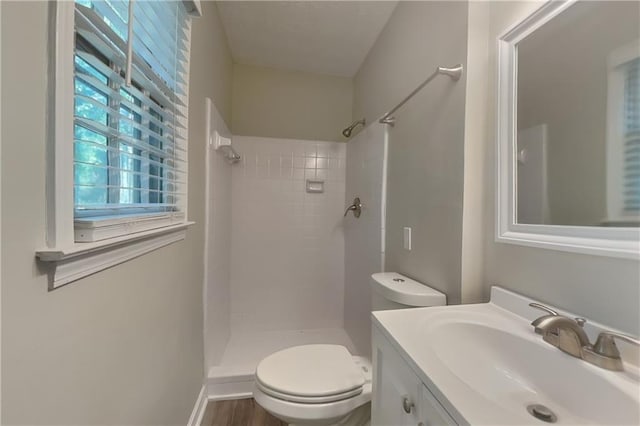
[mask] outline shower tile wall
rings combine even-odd
[[[242,161],[232,168],[231,325],[233,331],[251,330],[343,328],[344,273],[344,248],[343,217],[345,193],[345,170],[346,144],[337,142],[325,142],[255,137],[233,136],[233,144],[242,155]],[[306,193],[306,179],[324,180],[324,193]]]
[[[385,213],[386,195],[385,181],[386,177],[385,166],[386,162],[387,126],[375,123],[368,126],[349,141],[347,149],[347,169],[346,202],[350,203],[354,197],[359,196],[363,205],[363,210],[360,218],[356,219],[350,215],[345,222],[345,329],[353,341],[360,355],[370,356],[371,346],[371,323],[370,316],[372,295],[370,282],[372,273],[383,271]]]
[[[218,364],[222,358],[230,333],[230,275],[231,215],[231,189],[232,167],[224,160],[223,156],[212,149],[207,149],[207,183],[206,188],[208,192],[206,210],[207,233],[205,241],[205,309],[204,313],[205,353],[206,366],[210,366]],[[231,135],[223,119],[212,104],[211,119],[211,132],[216,131],[227,138]]]

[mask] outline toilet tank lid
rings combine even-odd
[[[446,305],[446,295],[424,284],[395,272],[382,272],[371,275],[373,289],[386,299],[405,305],[418,307],[437,306]]]

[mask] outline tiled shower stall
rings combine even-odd
[[[232,136],[233,147],[242,157],[238,163],[230,164],[212,148],[207,153],[207,238],[205,258],[205,341],[209,396],[243,395],[251,391],[254,370],[260,360],[274,351],[301,344],[330,343],[345,345],[353,354],[369,355],[368,326],[370,307],[369,275],[382,269],[383,177],[385,129],[381,126],[363,132],[351,140],[351,158],[347,157],[348,146],[344,142],[300,140],[242,136]],[[361,219],[343,215],[355,192],[362,192],[364,207]],[[213,109],[209,131],[231,136],[220,116]],[[373,229],[374,238],[364,241],[357,235],[370,234]],[[351,259],[350,267],[345,268],[345,259]],[[350,235],[351,241],[345,243],[345,234]],[[317,188],[308,190],[310,182]],[[345,283],[345,272],[351,279]]]

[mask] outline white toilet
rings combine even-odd
[[[352,355],[345,346],[325,344],[315,344],[288,348],[269,355],[258,364],[255,375],[254,397],[259,405],[276,417],[290,424],[303,425],[335,425],[352,426],[369,424],[372,386],[372,368],[369,359]],[[446,296],[436,290],[396,273],[377,273],[372,275],[373,298],[372,303],[373,310],[397,309],[414,307],[441,306],[446,304]]]

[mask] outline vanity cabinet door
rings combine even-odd
[[[421,420],[420,426],[429,426],[458,425],[449,414],[433,395],[426,386],[423,385],[419,411]]]
[[[420,422],[419,409],[421,403],[422,383],[397,352],[382,335],[374,333],[374,375],[371,426],[415,426]]]

